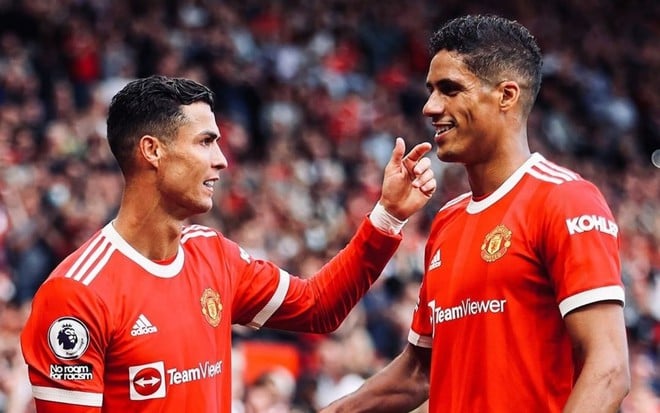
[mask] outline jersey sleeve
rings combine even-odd
[[[408,336],[408,341],[412,344],[420,347],[431,348],[433,339],[433,319],[434,313],[433,302],[429,302],[427,298],[427,288],[430,281],[428,277],[424,276],[421,283],[418,298],[413,313],[410,330]],[[434,237],[433,234],[438,230],[439,224],[439,220],[437,216],[432,225],[429,239],[425,248],[424,259],[424,268],[428,268],[432,259],[431,252],[431,241]],[[423,305],[423,303],[428,303],[428,305]]]
[[[233,309],[244,316],[238,320],[256,328],[264,326],[292,331],[309,332],[328,332],[336,329],[377,278],[396,250],[401,240],[401,235],[386,234],[375,228],[366,218],[348,245],[311,277],[305,279],[292,275],[270,263],[259,261],[251,263],[245,268],[235,300],[239,308]]]
[[[408,336],[408,341],[412,344],[420,347],[431,348],[433,339],[433,325],[432,321],[434,310],[431,305],[425,297],[426,297],[426,285],[427,281],[426,277],[422,282],[416,304],[414,308],[411,326]],[[425,306],[419,305],[422,303],[429,303],[429,305]]]
[[[542,236],[540,253],[547,266],[550,277],[555,287],[556,297],[562,316],[577,308],[596,302],[610,300],[624,302],[624,295],[620,268],[618,228],[611,212],[599,190],[588,181],[580,180],[556,186],[550,193],[545,203],[546,209],[540,232]]]
[[[255,328],[260,328],[281,305],[288,290],[291,276],[285,271],[269,261],[254,258],[243,249],[232,241],[224,239],[231,264],[232,272],[235,276],[234,285],[234,298],[232,304],[232,323],[245,325]]]
[[[21,347],[24,358],[27,364],[34,397],[39,411],[49,413],[65,411],[80,412],[99,412],[103,401],[104,349],[109,345],[105,333],[108,329],[106,322],[107,308],[94,293],[80,283],[68,279],[56,278],[44,283],[34,297],[31,313],[21,334]]]

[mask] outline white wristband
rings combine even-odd
[[[407,219],[402,221],[388,213],[379,201],[372,211],[369,216],[371,223],[378,229],[384,232],[392,234],[399,234],[404,226],[408,221]]]

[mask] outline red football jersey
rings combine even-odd
[[[562,316],[581,306],[604,300],[624,301],[624,294],[620,274],[618,228],[603,197],[596,187],[573,172],[548,161],[538,154],[534,154],[502,186],[483,200],[474,201],[468,193],[447,203],[435,217],[425,252],[426,270],[409,335],[411,344],[432,349],[430,388],[430,412],[456,413],[473,412],[561,412],[576,379],[570,340]]]
[[[231,412],[231,324],[238,323],[256,327],[266,326],[297,331],[324,331],[339,324],[379,274],[398,246],[400,235],[385,235],[365,219],[352,241],[313,278],[306,280],[292,276],[272,263],[252,258],[245,251],[213,229],[197,225],[184,227],[178,253],[172,262],[156,263],[139,254],[108,224],[59,266],[35,295],[31,315],[22,333],[21,341],[37,405],[42,411],[111,412]]]

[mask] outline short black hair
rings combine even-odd
[[[207,87],[189,79],[181,78],[173,78],[157,75],[131,81],[113,97],[109,107],[107,122],[107,135],[109,146],[121,169],[125,173],[131,169],[133,152],[140,138],[147,134],[156,136],[162,139],[170,139],[185,119],[181,106],[201,101],[208,104],[213,111],[214,107],[213,93]]]
[[[493,15],[467,15],[449,21],[431,36],[429,46],[432,57],[442,50],[454,51],[461,55],[463,61],[471,72],[484,81],[493,82],[500,80],[507,76],[509,80],[517,80],[522,87],[530,89],[523,107],[528,114],[540,90],[541,82],[542,55],[534,37],[525,27],[516,21]]]

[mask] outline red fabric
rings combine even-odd
[[[42,413],[74,411],[72,406],[86,412],[231,412],[231,325],[237,323],[260,327],[264,324],[278,328],[298,331],[327,332],[337,327],[378,276],[400,242],[400,236],[390,236],[377,231],[366,218],[350,244],[315,275],[305,280],[288,274],[271,263],[253,259],[237,245],[214,230],[200,225],[183,228],[180,250],[174,260],[159,264],[145,258],[132,249],[109,224],[63,262],[42,286],[34,297],[32,312],[21,335],[22,350]]]
[[[623,296],[618,255],[618,241],[613,217],[602,196],[594,186],[569,170],[557,166],[536,155],[493,194],[477,203],[468,194],[448,204],[435,218],[425,252],[426,273],[420,291],[419,303],[413,318],[409,341],[416,345],[432,348],[430,412],[509,412],[512,406],[524,406],[525,411],[561,412],[571,390],[574,378],[572,348],[562,317],[562,311],[602,300],[621,300]]]

